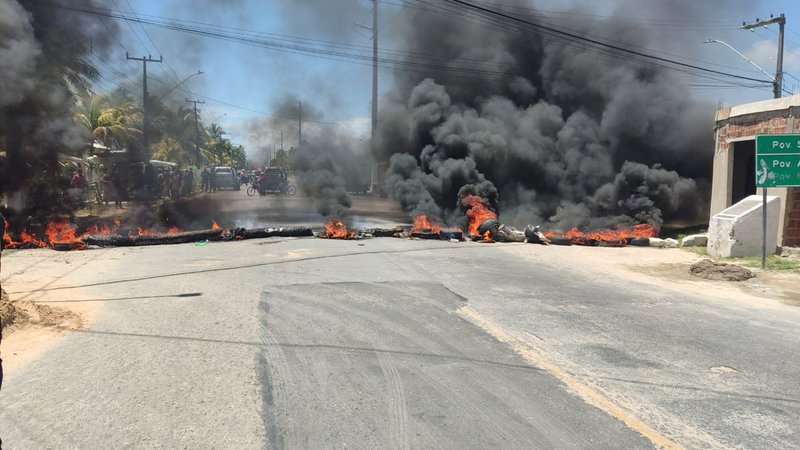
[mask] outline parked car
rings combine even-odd
[[[218,166],[213,168],[217,189],[225,189],[240,190],[240,185],[238,177],[235,170],[233,168],[226,166]]]

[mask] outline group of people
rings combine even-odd
[[[127,201],[130,196],[142,199],[150,199],[167,198],[174,199],[194,194],[196,190],[196,169],[183,169],[172,167],[156,167],[149,163],[145,163],[143,170],[132,170],[120,164],[114,164],[110,170],[101,169],[101,175],[96,185],[88,182],[83,169],[79,167],[75,169],[70,180],[70,188],[80,197],[80,201],[87,201],[89,189],[97,189],[98,193],[106,204],[113,201],[117,209],[123,208],[123,201]],[[212,168],[206,167],[199,172],[200,182],[200,192],[209,193],[218,191],[217,176]]]

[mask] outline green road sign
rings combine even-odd
[[[756,186],[766,188],[773,187],[800,186],[800,134],[778,134],[774,135],[762,135],[756,136]]]

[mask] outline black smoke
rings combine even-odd
[[[573,226],[595,228],[644,222],[660,227],[665,221],[700,222],[707,210],[712,157],[714,105],[693,99],[686,81],[674,72],[628,56],[610,57],[571,42],[558,41],[530,27],[522,27],[418,9],[402,31],[402,50],[420,54],[435,54],[437,66],[473,69],[469,72],[437,69],[422,73],[403,71],[396,72],[396,88],[382,100],[376,158],[390,163],[384,187],[411,212],[433,214],[450,220],[460,214],[456,203],[460,189],[467,185],[479,185],[492,194],[501,219],[518,227],[532,222],[566,229]],[[625,19],[625,10],[609,18],[546,19],[579,33],[612,37],[621,46],[646,46],[651,43],[650,32]],[[694,8],[685,1],[664,13],[673,17],[691,14]],[[520,0],[495,7],[532,7],[533,3]]]
[[[87,87],[99,72],[87,61],[89,52],[103,53],[116,30],[111,22],[107,29],[95,18],[55,7],[50,2],[3,0],[0,4],[0,135],[0,147],[7,152],[0,178],[0,192],[15,192],[38,181],[55,183],[58,170],[57,153],[74,154],[88,145],[91,135],[73,120],[74,104],[73,90]],[[50,210],[57,205],[43,197],[32,196],[33,201],[48,203],[32,205],[34,210]],[[84,0],[71,3],[92,7],[102,6],[99,1]]]
[[[267,164],[268,155],[276,156],[269,148],[276,148],[277,140],[283,131],[285,149],[292,148],[291,167],[285,167],[296,175],[298,186],[303,194],[314,199],[317,211],[324,217],[347,220],[352,203],[351,193],[368,191],[372,158],[367,151],[367,141],[356,134],[353,129],[324,121],[324,113],[316,105],[316,99],[303,101],[301,115],[299,98],[288,94],[271,107],[273,115],[247,123],[248,142],[263,144],[251,148],[251,158],[258,166]],[[299,136],[298,129],[302,116],[302,142],[298,143]]]

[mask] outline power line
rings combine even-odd
[[[119,20],[137,22],[181,32],[232,41],[285,52],[304,54],[339,61],[368,65],[369,55],[354,49],[346,50],[345,44],[293,37],[274,38],[270,40],[258,39],[253,36],[256,32],[240,35],[218,31],[219,27],[215,29],[188,26],[175,21],[168,22],[132,17],[117,12],[95,8],[89,8],[64,5],[55,6],[91,14],[101,15]],[[544,27],[545,33],[556,34],[567,45],[578,43],[585,46],[584,41],[594,45],[583,49],[601,55],[630,60],[630,55],[651,60],[650,63],[636,59],[638,63],[651,65],[685,72],[690,75],[699,76],[706,74],[736,78],[749,81],[768,83],[767,81],[719,71],[643,53],[576,35],[560,30],[549,31],[549,27]],[[434,70],[453,72],[465,77],[486,76],[495,76],[524,75],[510,71],[488,69],[492,64],[487,64],[483,70],[472,65],[460,67],[452,65],[444,65],[426,62],[412,58],[405,60],[399,60],[389,57],[382,57],[379,61],[381,67],[424,73]],[[333,48],[320,48],[297,42],[309,41],[325,42]],[[507,24],[494,17],[488,17],[491,22],[501,25]],[[531,22],[520,19],[513,19],[525,24],[531,24]],[[565,41],[562,35],[575,37]],[[487,16],[483,14],[480,19],[486,22]]]
[[[685,68],[703,72],[751,81],[769,83],[768,81],[753,78],[724,72],[699,66],[692,64],[685,63],[638,51],[601,41],[561,29],[557,29],[549,26],[523,19],[498,11],[468,2],[461,0],[443,0],[445,1],[488,14],[488,15],[502,18],[527,25],[533,28],[561,37],[566,40],[581,41],[601,47],[659,62],[676,65]]]
[[[292,121],[296,121],[296,117],[292,116],[285,116],[278,114],[254,109],[235,104],[222,100],[210,97],[202,94],[187,90],[187,92],[195,96],[211,102],[221,104],[230,107],[270,117]],[[303,121],[306,122],[328,125],[347,126],[359,126],[346,122],[338,122],[315,120],[304,118]],[[162,84],[166,84],[165,82],[154,78],[151,80]]]

